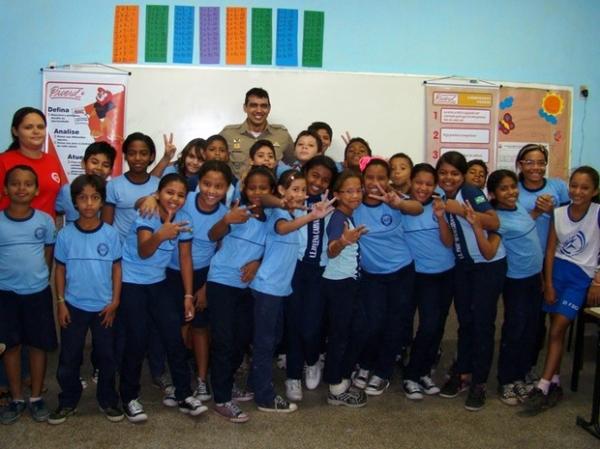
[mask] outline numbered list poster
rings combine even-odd
[[[442,154],[449,151],[457,151],[465,155],[467,160],[480,159],[486,162],[490,171],[494,170],[496,158],[495,154],[497,134],[498,98],[498,87],[482,88],[476,88],[459,85],[442,85],[426,84],[426,160],[434,166]]]

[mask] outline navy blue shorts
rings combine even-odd
[[[175,300],[181,302],[181,315],[182,325],[185,324],[184,309],[184,293],[180,271],[167,268],[166,273],[167,283],[169,291]],[[202,311],[196,310],[194,318],[191,322],[193,328],[209,328],[209,316],[208,307]],[[195,292],[206,283],[209,266],[194,271],[193,276],[193,291]]]
[[[34,294],[21,295],[11,291],[0,290],[0,341],[4,342],[9,348],[22,344],[48,352],[57,349],[57,338],[53,311],[52,294],[49,286],[43,290]]]
[[[564,316],[570,320],[575,319],[582,305],[584,305],[587,297],[587,292],[592,279],[578,266],[568,261],[558,258],[554,259],[552,283],[556,293],[556,302],[550,305],[544,302],[543,307],[544,311],[550,313],[556,313]]]

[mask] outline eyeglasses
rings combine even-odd
[[[523,160],[519,162],[526,167],[535,167],[533,166],[542,167],[546,167],[547,165],[547,161],[543,160]]]
[[[345,190],[339,190],[338,193],[346,194],[350,195],[361,194],[363,193],[363,189],[349,189]]]

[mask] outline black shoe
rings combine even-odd
[[[367,402],[367,397],[364,391],[354,387],[350,387],[344,392],[338,395],[335,395],[328,391],[327,401],[329,405],[336,405],[345,406],[351,408],[359,408],[365,406]]]
[[[559,401],[562,400],[563,396],[563,391],[562,387],[556,384],[552,383],[551,383],[548,394],[547,398],[548,404],[549,407],[553,407],[556,406]]]
[[[278,395],[277,395],[271,403],[267,404],[257,404],[258,410],[268,412],[287,413],[295,412],[298,408],[296,404],[289,402],[285,399]]]
[[[64,423],[68,418],[76,413],[76,408],[59,406],[56,410],[49,415],[47,422],[52,425],[56,425]]]
[[[458,396],[461,392],[466,391],[469,387],[468,383],[462,380],[459,374],[452,374],[450,378],[446,382],[442,388],[439,394],[441,397],[448,398],[454,398]]]
[[[478,384],[470,386],[467,398],[465,402],[465,409],[469,411],[478,411],[482,409],[485,405],[486,399],[486,389],[485,384]]]
[[[119,422],[123,420],[125,415],[124,414],[122,410],[117,406],[111,407],[110,405],[109,407],[103,408],[101,407],[100,409],[107,419],[112,422]]]
[[[536,387],[531,390],[526,400],[523,404],[524,410],[528,415],[534,415],[539,413],[545,410],[549,407],[548,395],[544,394],[542,390]]]

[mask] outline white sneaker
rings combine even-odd
[[[440,393],[440,389],[429,376],[423,376],[419,378],[419,383],[422,388],[423,392],[427,395],[436,395]]]
[[[365,394],[372,396],[378,396],[382,394],[389,386],[390,382],[388,380],[378,377],[380,376],[372,375],[365,389]]]
[[[138,423],[147,421],[148,417],[143,408],[142,404],[137,399],[133,399],[124,407],[124,411],[127,418],[130,422],[134,423]]]
[[[178,407],[179,411],[185,414],[188,414],[192,416],[197,416],[207,411],[209,409],[205,406],[204,406],[200,400],[193,396],[188,396],[185,400],[178,402]]]
[[[322,366],[318,360],[314,365],[310,366],[306,366],[305,371],[305,382],[307,389],[311,390],[315,390],[319,386],[322,376]]]
[[[411,400],[421,400],[424,398],[423,393],[423,389],[420,384],[414,381],[410,380],[403,380],[403,387],[406,397]]]
[[[165,388],[162,402],[164,406],[171,407],[175,407],[179,404],[178,403],[175,396],[175,386],[171,385]]]
[[[353,378],[353,385],[357,388],[361,389],[365,389],[366,386],[369,378],[370,373],[369,370],[361,369],[359,369],[355,374]]]
[[[288,379],[285,381],[286,391],[286,397],[291,401],[301,401],[303,397],[302,390],[302,385],[300,380],[294,379]]]

